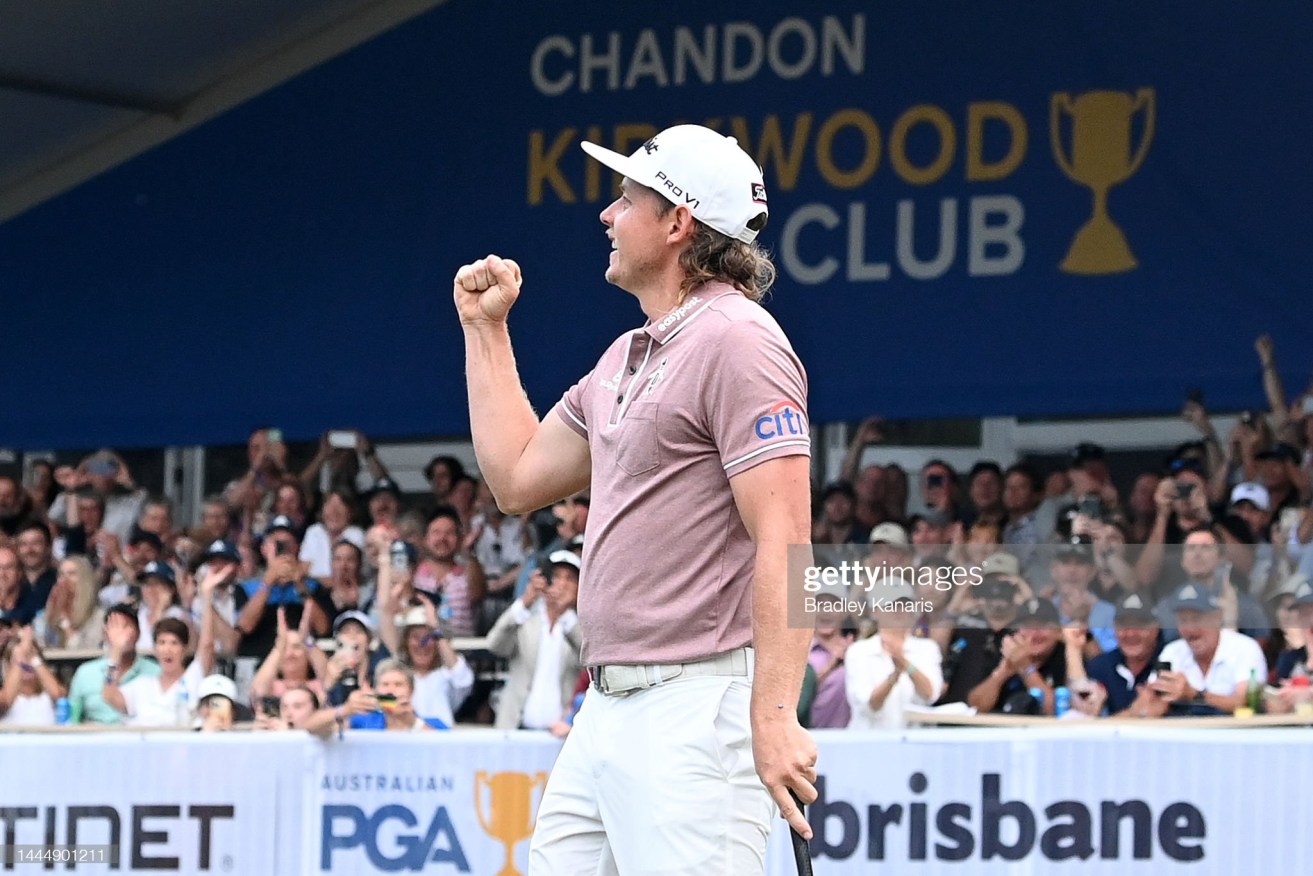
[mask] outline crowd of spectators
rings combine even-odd
[[[363,434],[326,432],[315,455],[297,471],[277,430],[260,428],[249,435],[247,471],[203,503],[194,526],[178,527],[171,503],[138,487],[123,457],[104,449],[66,467],[40,466],[27,490],[13,475],[0,473],[0,725],[92,724],[133,727],[189,727],[208,731],[248,725],[265,730],[303,729],[325,736],[348,728],[407,732],[449,728],[459,720],[567,732],[581,673],[575,606],[588,497],[577,495],[537,514],[514,518],[500,513],[488,491],[452,456],[436,456],[424,469],[431,489],[423,496],[404,496]],[[469,656],[456,647],[462,637],[485,637],[472,639]],[[43,657],[58,655],[60,672]]]
[[[1114,480],[1108,452],[1092,442],[1079,443],[1059,466],[979,460],[964,471],[934,458],[913,472],[880,460],[884,425],[874,417],[857,426],[839,477],[819,492],[812,534],[816,563],[833,571],[859,563],[876,589],[837,577],[815,605],[819,617],[799,715],[812,727],[898,727],[912,710],[933,708],[989,713],[1144,718],[1273,712],[1313,713],[1307,647],[1313,624],[1313,386],[1288,404],[1275,367],[1271,342],[1265,336],[1256,342],[1269,409],[1243,412],[1227,436],[1219,435],[1198,393],[1192,392],[1181,413],[1200,437],[1175,448],[1159,464]]]
[[[454,456],[435,456],[424,469],[428,492],[404,496],[365,435],[328,431],[304,466],[295,467],[277,430],[260,428],[248,436],[246,471],[204,502],[192,526],[180,526],[169,501],[141,490],[121,456],[103,449],[70,466],[37,465],[28,484],[0,472],[0,725],[78,724],[303,730],[328,736],[347,728],[425,732],[467,721],[565,734],[587,686],[575,613],[589,501],[579,494],[532,515],[507,516]],[[1259,339],[1269,409],[1246,412],[1223,438],[1197,396],[1186,403],[1182,415],[1201,435],[1171,451],[1160,465],[1115,480],[1104,448],[1083,442],[1057,467],[981,460],[963,471],[937,458],[912,471],[882,460],[882,421],[868,418],[855,430],[838,479],[817,490],[812,543],[818,565],[855,562],[881,573],[880,588],[855,610],[846,592],[824,592],[798,714],[809,727],[900,727],[915,708],[1056,714],[1135,717],[1224,714],[1255,705],[1273,712],[1313,711],[1306,647],[1313,631],[1313,391],[1286,405],[1269,342]]]

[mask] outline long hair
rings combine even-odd
[[[67,557],[62,561],[73,564],[76,568],[77,583],[75,588],[70,621],[74,630],[80,630],[94,614],[97,607],[97,591],[94,572],[87,558],[80,554]]]
[[[768,253],[756,243],[746,243],[729,237],[696,220],[690,244],[680,253],[680,265],[684,274],[679,296],[681,304],[695,288],[709,281],[721,281],[733,286],[754,302],[761,302],[776,279],[776,269]],[[676,206],[656,192],[658,215],[663,216]]]

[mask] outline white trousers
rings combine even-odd
[[[767,840],[777,808],[756,774],[752,751],[749,708],[751,680],[743,677],[708,676],[671,681],[624,697],[607,697],[591,687],[551,774],[538,813],[529,859],[529,876],[675,876],[679,874],[750,876],[764,873]]]

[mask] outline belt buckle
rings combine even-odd
[[[590,667],[588,670],[591,686],[605,696],[607,692],[603,684],[603,667]]]

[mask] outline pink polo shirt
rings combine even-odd
[[[621,336],[607,349],[594,369],[564,395],[554,411],[589,443],[591,455],[591,501],[578,600],[583,664],[688,662],[751,644],[751,581],[756,550],[736,509],[729,481],[734,476],[775,457],[810,454],[805,371],[778,324],[764,309],[726,284],[708,284],[694,291],[683,305],[660,320]]]

